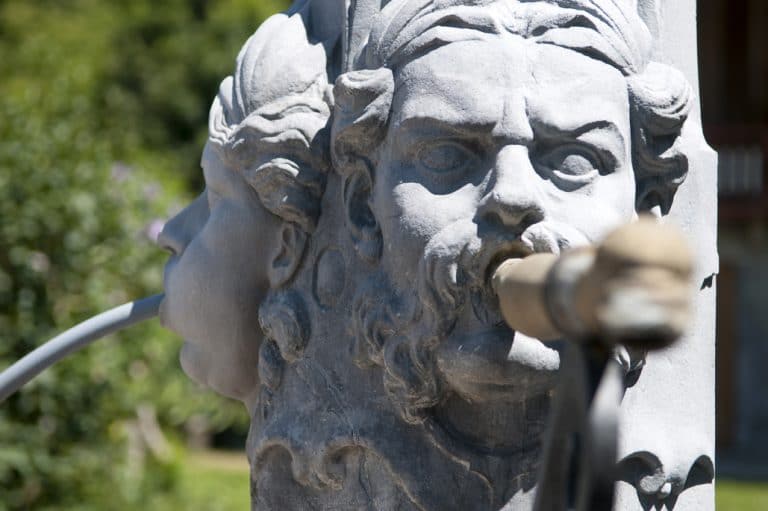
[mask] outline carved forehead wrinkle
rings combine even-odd
[[[489,40],[458,42],[437,49],[411,62],[396,72],[396,90],[393,105],[393,128],[411,119],[438,119],[447,124],[466,128],[495,126],[499,124],[528,122],[520,116],[527,114],[532,123],[569,132],[592,122],[607,121],[616,126],[626,140],[629,136],[629,104],[626,80],[616,68],[568,49],[540,44],[512,35],[503,35]],[[527,111],[517,107],[510,111],[510,105],[524,105]],[[510,115],[515,119],[502,119]]]
[[[510,96],[522,95],[535,86],[534,79],[530,71],[530,44],[517,36],[507,34],[485,41],[466,41],[453,43],[435,50],[405,65],[395,72],[395,95],[393,103],[393,124],[396,126],[411,118],[435,118],[450,124],[471,126],[476,125],[484,126],[493,125],[500,120],[505,104]]]
[[[536,50],[533,54],[532,70],[537,86],[529,95],[528,112],[533,122],[551,126],[567,131],[575,130],[589,123],[600,121],[608,121],[624,132],[625,137],[629,137],[629,100],[626,80],[619,70],[613,67],[570,50],[547,45],[536,45]]]

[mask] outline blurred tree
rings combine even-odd
[[[207,111],[221,78],[232,71],[238,48],[266,16],[287,6],[279,0],[167,0],[160,4],[146,0],[0,0],[0,313],[0,369],[56,333],[108,307],[160,291],[164,255],[152,244],[163,219],[177,210],[200,185],[199,155],[207,130]],[[247,424],[240,406],[195,388],[182,374],[177,362],[178,342],[152,321],[95,345],[52,368],[0,406],[0,510],[43,509],[133,509],[151,501],[151,495],[175,488],[173,455],[156,426],[180,428],[193,414],[204,416],[212,429]]]

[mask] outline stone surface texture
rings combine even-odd
[[[259,510],[466,510],[531,509],[563,341],[545,342],[513,332],[504,322],[490,281],[494,271],[505,259],[565,251],[599,242],[608,232],[646,213],[683,228],[695,256],[694,322],[681,342],[662,351],[618,350],[627,388],[621,405],[620,470],[616,509],[713,510],[714,379],[715,155],[703,140],[696,93],[695,0],[304,0],[266,21],[244,45],[232,76],[225,79],[210,111],[210,136],[202,157],[206,191],[164,228],[158,242],[170,251],[160,321],[183,337],[181,364],[190,377],[246,405],[253,420],[246,450],[252,467],[252,506]]]

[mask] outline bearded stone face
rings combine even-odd
[[[555,252],[589,243],[635,217],[635,180],[631,161],[629,103],[626,80],[615,68],[566,49],[532,43],[513,35],[492,40],[459,42],[444,46],[406,64],[395,72],[392,106],[387,133],[378,150],[369,206],[382,235],[380,267],[398,300],[392,335],[381,357],[395,362],[411,356],[411,374],[390,371],[390,386],[406,400],[421,391],[434,394],[416,406],[438,406],[437,413],[455,429],[462,429],[451,416],[466,416],[465,404],[501,400],[513,421],[520,421],[520,406],[546,398],[553,387],[559,363],[558,348],[514,333],[501,320],[488,282],[494,268],[507,257],[522,257],[534,252]],[[521,436],[488,432],[478,436],[517,439]],[[487,421],[465,421],[468,431]],[[439,411],[446,402],[449,410],[447,415]]]
[[[691,86],[680,72],[652,60],[652,37],[637,15],[616,0],[493,2],[394,0],[374,20],[365,46],[336,82],[331,149],[336,170],[340,173],[346,225],[358,256],[374,274],[364,283],[358,282],[352,317],[356,365],[382,367],[384,388],[406,423],[440,426],[455,445],[472,446],[489,455],[535,457],[560,364],[561,341],[546,344],[511,331],[501,320],[489,280],[501,261],[540,252],[557,252],[601,240],[608,232],[635,219],[638,211],[666,216],[688,172],[688,158],[681,149],[682,130],[693,103]],[[635,378],[643,364],[644,353],[625,353],[620,363]]]

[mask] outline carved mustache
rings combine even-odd
[[[511,258],[521,258],[536,253],[546,252],[558,254],[564,250],[589,244],[591,240],[579,230],[561,222],[543,221],[530,226],[520,235],[497,233],[492,237],[480,237],[477,233],[477,225],[470,220],[453,223],[435,235],[426,246],[419,270],[418,288],[420,297],[424,304],[435,313],[448,328],[455,319],[456,313],[470,295],[474,294],[487,305],[493,300],[489,282],[495,268],[505,260]]]
[[[591,241],[581,231],[565,223],[550,221],[544,221],[535,224],[526,229],[520,236],[518,241],[508,242],[504,240],[486,243],[479,256],[475,258],[476,264],[474,273],[478,279],[477,284],[485,286],[500,263],[509,258],[522,257],[536,253],[548,253],[559,254],[564,251],[576,247],[588,245]],[[507,250],[506,244],[511,244],[511,250]],[[518,245],[522,245],[522,249],[518,249]]]

